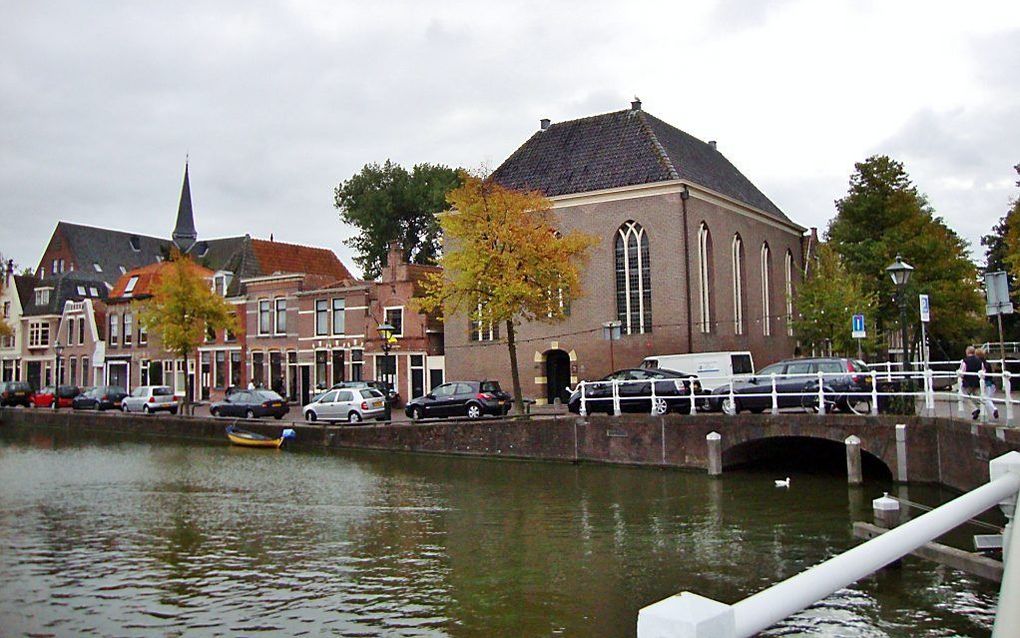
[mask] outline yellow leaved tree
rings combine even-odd
[[[586,259],[588,249],[598,241],[595,237],[574,231],[565,234],[558,231],[551,209],[551,202],[539,192],[523,192],[506,188],[490,180],[462,173],[462,185],[448,193],[447,199],[453,210],[440,215],[445,244],[440,263],[443,272],[431,275],[417,301],[420,310],[450,316],[466,310],[474,323],[505,326],[516,410],[523,413],[523,403],[515,343],[516,327],[522,322],[538,321],[551,323],[563,320],[569,310],[570,301],[582,295],[579,267]]]
[[[204,340],[207,330],[237,330],[237,322],[233,307],[222,297],[215,293],[205,275],[208,271],[174,249],[166,268],[160,269],[158,279],[151,288],[152,298],[140,302],[140,321],[151,334],[157,335],[164,349],[184,359],[186,370],[188,360]],[[185,410],[190,411],[192,399],[192,388],[190,383],[186,383]]]

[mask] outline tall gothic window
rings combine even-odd
[[[733,289],[733,311],[734,333],[738,335],[743,334],[743,299],[744,295],[743,290],[743,250],[742,241],[739,234],[735,234],[733,238],[731,249]]]
[[[785,257],[785,300],[787,335],[793,337],[793,326],[792,322],[793,308],[793,285],[792,281],[793,261],[792,253],[788,250]]]
[[[771,312],[770,297],[771,293],[770,284],[770,274],[771,262],[769,246],[767,242],[762,244],[761,253],[761,283],[762,305],[762,330],[764,336],[771,336]]]
[[[711,269],[711,236],[707,225],[703,221],[699,229],[698,242],[698,264],[700,307],[700,332],[705,333],[711,332],[711,289],[710,285]]]
[[[618,230],[615,241],[616,286],[617,316],[622,325],[621,329],[624,334],[646,333],[651,331],[651,294],[648,238],[641,225],[633,221],[627,221]]]

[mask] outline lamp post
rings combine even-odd
[[[886,268],[886,272],[890,275],[897,289],[897,299],[900,310],[900,318],[903,359],[903,371],[907,373],[908,369],[907,330],[906,325],[906,303],[905,288],[909,280],[914,268],[902,260],[901,256],[897,255],[895,262]]]
[[[60,377],[59,378],[61,357],[64,348],[59,339],[54,343],[55,359],[54,374],[53,385],[54,389],[53,406],[54,410],[58,408],[59,393]]]
[[[381,346],[384,356],[383,360],[385,368],[384,376],[384,380],[387,386],[386,407],[386,419],[389,420],[390,416],[391,393],[393,392],[392,381],[389,366],[389,355],[392,343],[395,339],[393,335],[396,331],[395,327],[387,322],[383,322],[376,327],[381,339]]]

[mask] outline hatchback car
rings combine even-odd
[[[654,414],[673,412],[690,413],[692,397],[696,408],[700,406],[701,385],[696,376],[667,369],[653,369],[633,368],[615,371],[598,381],[583,384],[572,393],[568,401],[568,410],[573,413],[580,413],[581,401],[581,389],[583,388],[585,409],[588,414],[595,412],[614,413],[613,387],[612,381],[616,381],[620,412],[653,413],[652,384],[655,390]]]
[[[430,417],[466,416],[471,419],[479,418],[484,415],[503,416],[509,412],[511,405],[510,395],[501,389],[498,381],[484,380],[480,381],[458,381],[445,383],[434,388],[430,393],[412,400],[405,406],[405,414],[415,420]]]
[[[27,407],[31,407],[32,390],[31,385],[24,381],[8,381],[0,385],[0,406],[13,406],[20,405]]]
[[[123,412],[141,412],[146,414],[165,411],[175,415],[179,409],[172,389],[167,386],[140,386],[135,388],[129,396],[123,398],[121,402],[121,408]]]
[[[313,422],[318,420],[325,421],[333,421],[344,420],[354,424],[370,418],[381,420],[386,419],[386,397],[379,390],[372,388],[342,388],[334,390],[330,390],[316,400],[303,407],[302,411],[306,421]]]
[[[75,396],[72,402],[72,407],[77,410],[89,409],[98,411],[112,409],[119,409],[121,405],[121,401],[128,395],[124,388],[112,386],[97,386]]]
[[[32,405],[36,407],[45,408],[71,408],[75,397],[81,393],[81,389],[76,386],[47,386],[32,395]]]
[[[837,410],[867,415],[871,409],[871,387],[870,370],[864,362],[848,358],[827,357],[823,358],[805,358],[785,360],[767,366],[748,379],[733,383],[733,400],[731,401],[729,383],[714,389],[711,404],[713,408],[729,414],[735,414],[743,410],[759,413],[772,408],[772,379],[774,374],[778,408],[803,408],[810,411],[818,411],[818,372],[823,374],[823,393],[826,412]]]
[[[289,407],[284,399],[277,393],[272,390],[239,390],[232,393],[222,401],[213,403],[209,410],[213,417],[242,417],[250,419],[271,416],[278,420],[288,413]]]

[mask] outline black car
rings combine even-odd
[[[21,405],[27,408],[31,406],[31,399],[33,392],[31,386],[27,382],[21,381],[9,381],[0,384],[0,406],[12,406]]]
[[[441,417],[464,416],[471,419],[479,418],[484,415],[503,416],[509,412],[512,403],[510,395],[501,389],[498,381],[483,380],[481,381],[458,381],[448,382],[434,388],[430,393],[409,401],[405,407],[405,414],[415,420],[430,417]]]
[[[80,393],[75,396],[72,401],[72,408],[78,410],[88,409],[93,410],[119,409],[123,398],[127,396],[126,390],[120,387],[106,386],[98,386]]]
[[[655,396],[655,414],[664,414],[671,411],[685,413],[690,413],[692,397],[696,408],[701,404],[698,396],[703,392],[696,376],[667,369],[651,369],[634,368],[615,371],[598,381],[585,383],[574,390],[568,401],[568,410],[579,415],[581,406],[581,388],[584,392],[584,405],[587,415],[595,412],[614,413],[612,381],[624,382],[617,384],[620,412],[652,413],[651,389],[654,382]]]
[[[819,358],[804,358],[785,360],[767,366],[748,379],[733,383],[733,399],[731,403],[729,384],[721,386],[713,391],[711,406],[730,415],[743,410],[759,413],[772,408],[772,377],[774,373],[778,408],[800,407],[815,412],[818,407],[818,372],[823,373],[823,391],[826,413],[834,409],[860,414],[871,413],[871,380],[869,367],[864,362],[854,359],[834,357]]]
[[[211,415],[215,417],[242,417],[250,419],[271,416],[278,420],[288,413],[289,407],[286,401],[277,393],[270,390],[257,389],[255,390],[237,390],[233,392],[222,401],[213,403],[210,408]]]

